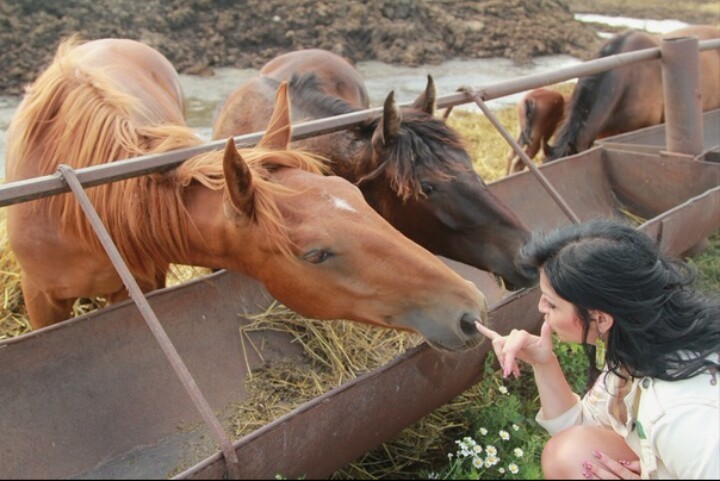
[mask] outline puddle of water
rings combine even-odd
[[[652,33],[666,33],[686,27],[690,24],[673,19],[661,20],[640,19],[621,17],[614,17],[592,14],[574,14],[575,19],[583,22],[596,23],[617,27],[632,28],[634,29],[645,30]],[[601,36],[612,36],[612,33],[606,33]]]

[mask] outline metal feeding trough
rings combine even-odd
[[[135,305],[129,301],[0,343],[0,478],[160,478],[197,479],[226,477],[229,472],[223,451],[213,444],[210,432]],[[720,110],[704,114],[700,126],[704,133],[700,155],[669,153],[665,137],[669,129],[664,125],[608,139],[591,150],[537,168],[554,192],[536,178],[537,172],[526,171],[489,184],[490,189],[532,229],[547,229],[572,222],[563,204],[580,220],[604,217],[627,219],[629,213],[649,220],[637,227],[657,240],[664,251],[674,256],[690,251],[720,227],[720,164],[712,161],[720,143]],[[239,460],[234,475],[241,478],[326,477],[479,382],[489,342],[464,353],[442,353],[423,344],[386,364],[307,403],[231,444]],[[247,349],[240,328],[251,314],[264,311],[272,300],[259,283],[240,274],[221,271],[203,278],[149,294],[146,298],[205,399],[221,421],[225,408],[243,398],[248,370],[274,359],[295,359],[299,351],[288,334],[270,331],[249,333],[256,349]],[[485,291],[491,305],[491,321],[500,332],[521,328],[537,331],[539,289],[529,288],[505,296],[488,273],[449,260],[445,262]],[[535,86],[558,80],[534,78]]]

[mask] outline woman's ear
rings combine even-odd
[[[591,318],[595,320],[597,325],[598,330],[601,334],[605,334],[611,329],[614,324],[614,319],[611,315],[601,311],[591,311]]]

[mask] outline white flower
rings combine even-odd
[[[520,448],[515,448],[514,451],[513,450],[515,456],[519,458],[523,457],[524,453],[522,449]]]
[[[497,449],[492,445],[487,445],[485,449],[487,454],[491,456],[496,456],[497,454]]]
[[[480,445],[477,445],[473,446],[473,451],[477,454],[481,453],[483,450],[483,449]]]
[[[499,469],[498,467],[498,471],[500,474],[504,474],[505,473],[505,469],[501,467]]]
[[[490,467],[498,463],[499,462],[499,458],[497,456],[493,455],[489,455],[485,458],[484,464],[486,468]]]
[[[514,463],[510,463],[508,466],[508,470],[513,474],[517,474],[519,471],[519,467]]]
[[[475,456],[474,458],[473,456],[472,462],[473,466],[477,469],[481,468],[483,466],[483,462],[482,458]]]
[[[432,472],[428,474],[428,479],[439,479],[439,477],[438,473]]]
[[[482,427],[479,430],[480,434],[484,436],[485,435],[487,435],[488,431],[486,428]]]
[[[507,441],[510,439],[510,435],[507,431],[503,430],[500,430],[499,433],[500,437],[505,441]]]
[[[453,458],[453,454],[452,453],[448,453],[448,455],[447,453],[448,459],[452,459]]]
[[[508,394],[508,390],[504,385],[500,385],[498,388],[498,391],[502,394]]]
[[[516,424],[512,424],[512,428],[514,431],[518,431],[520,429],[518,425]]]

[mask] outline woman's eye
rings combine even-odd
[[[333,256],[333,253],[327,250],[314,250],[305,254],[303,257],[305,260],[313,264],[319,264],[323,262],[329,258]]]
[[[423,193],[427,196],[429,196],[433,191],[434,193],[435,188],[433,185],[428,182],[423,181],[422,183],[421,181],[421,188]]]

